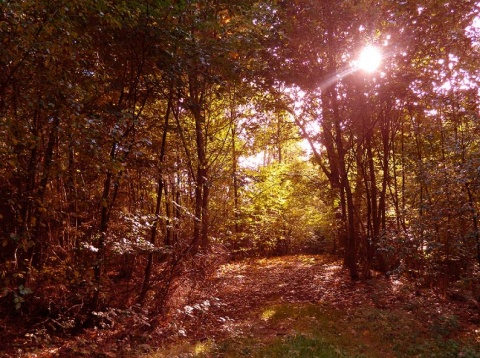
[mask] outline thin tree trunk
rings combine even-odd
[[[41,229],[43,226],[43,216],[42,212],[45,210],[43,207],[47,184],[50,178],[50,172],[53,159],[54,147],[57,136],[57,132],[60,121],[60,116],[55,116],[49,138],[45,154],[43,175],[39,183],[37,197],[37,201],[35,204],[35,211],[33,216],[35,220],[35,224],[32,235],[35,243],[33,255],[31,259],[32,264],[36,269],[41,269],[43,265],[43,248],[44,240],[41,236]]]
[[[191,75],[190,80],[190,96],[193,103],[190,108],[194,118],[195,124],[196,145],[197,155],[197,165],[195,193],[195,212],[193,240],[192,253],[195,254],[199,248],[205,249],[208,245],[208,235],[209,215],[208,211],[209,189],[209,185],[208,170],[206,152],[206,140],[204,132],[205,128],[205,118],[201,108],[203,101],[204,89],[200,88],[200,85],[195,77]]]
[[[173,99],[173,89],[171,85],[166,112],[164,118],[164,126],[162,135],[162,139],[159,158],[159,170],[157,182],[157,194],[154,218],[150,235],[150,242],[154,248],[156,244],[156,239],[160,217],[162,194],[164,190],[164,184],[163,173],[165,157],[167,135],[170,115]],[[141,292],[138,300],[140,304],[143,304],[150,285],[150,280],[153,266],[154,252],[149,252],[147,260],[147,264],[145,268],[144,277]]]
[[[357,280],[359,276],[357,268],[356,255],[356,233],[355,212],[353,196],[348,174],[347,165],[345,160],[346,152],[343,141],[340,113],[337,101],[337,95],[335,90],[329,91],[332,107],[335,132],[335,144],[338,156],[338,171],[340,179],[340,186],[345,194],[345,202],[342,204],[347,206],[344,210],[342,207],[342,212],[346,212],[347,226],[344,262],[350,273],[352,280]]]
[[[175,188],[172,188],[172,194],[170,194],[170,200],[169,198],[169,194],[168,185],[164,185],[165,203],[165,225],[166,229],[165,230],[165,236],[164,243],[167,247],[173,245],[174,241],[172,239],[172,231],[171,222],[172,224],[171,215],[172,217],[171,209],[172,205],[171,201],[173,200],[172,195],[173,197],[173,189]]]
[[[465,186],[467,191],[472,220],[472,224],[474,232],[474,238],[475,240],[477,261],[480,265],[480,237],[478,221],[478,214],[476,209],[475,208],[474,204],[474,200],[472,192],[470,189],[469,183],[466,183]]]
[[[100,222],[97,247],[97,253],[94,265],[94,294],[92,300],[92,309],[95,310],[98,308],[101,288],[101,280],[102,276],[101,274],[105,253],[105,237],[107,232],[110,214],[109,210],[111,206],[109,202],[111,188],[111,184],[113,175],[112,170],[108,169],[103,186],[103,190],[101,198],[101,205]],[[113,142],[109,157],[112,164],[114,162],[116,157],[117,143]]]

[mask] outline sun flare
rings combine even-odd
[[[361,52],[357,64],[358,68],[369,73],[374,72],[378,68],[380,64],[382,59],[382,55],[379,49],[373,46],[369,45],[364,48]]]

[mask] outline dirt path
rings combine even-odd
[[[352,282],[337,258],[323,255],[298,255],[264,259],[251,259],[222,265],[206,280],[196,284],[194,290],[181,290],[167,318],[163,317],[156,322],[146,316],[128,317],[124,322],[117,313],[114,325],[107,329],[91,329],[79,336],[64,340],[51,340],[33,354],[17,355],[27,357],[70,357],[91,356],[120,357],[141,356],[142,352],[150,352],[158,347],[168,348],[177,345],[211,341],[220,342],[224,340],[249,337],[283,337],[292,333],[288,319],[276,326],[268,322],[268,315],[276,305],[292,305],[321,307],[327,313],[339,314],[343,327],[350,327],[350,320],[359,309],[366,310],[370,309],[379,316],[387,315],[391,312],[398,311],[416,318],[423,330],[428,331],[434,321],[442,317],[456,317],[460,327],[455,327],[456,331],[469,336],[473,340],[480,339],[477,331],[480,318],[478,303],[474,300],[445,298],[429,290],[419,290],[406,281],[393,278],[378,277],[367,281]],[[163,355],[154,353],[145,357],[158,357]],[[141,322],[135,327],[136,320],[145,321],[146,325]],[[396,331],[396,321],[390,323]]]
[[[352,282],[338,259],[328,256],[298,255],[265,259],[255,259],[232,263],[221,266],[208,285],[192,296],[190,301],[177,311],[172,320],[178,336],[191,340],[214,339],[221,339],[225,337],[240,336],[254,332],[258,334],[262,329],[262,322],[259,318],[263,310],[273,305],[288,303],[313,303],[340,310],[346,314],[360,306],[369,306],[381,309],[403,309],[415,311],[415,315],[422,315],[426,324],[440,314],[451,314],[459,317],[462,324],[472,331],[480,320],[479,310],[475,302],[448,300],[427,290],[423,291],[415,290],[404,281],[379,277],[366,281]],[[262,332],[266,334],[282,334],[283,327],[279,327],[277,332]]]

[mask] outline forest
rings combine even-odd
[[[335,284],[330,272],[343,279],[338,295],[356,296],[358,287],[403,283],[414,297],[431,297],[468,306],[475,333],[480,322],[480,2],[473,0],[263,0],[1,0],[0,9],[0,324],[0,352],[13,357],[94,332],[109,331],[122,345],[157,347],[169,339],[168,328],[185,336],[174,314],[185,307],[208,312],[213,296],[194,307],[193,296],[210,285],[213,277],[237,264],[246,269],[232,278],[251,272],[284,287],[279,272],[261,271],[261,262],[283,269],[284,280],[293,285],[315,267],[323,273],[325,293]],[[99,345],[97,351],[80,351],[78,341],[70,356],[129,356]],[[435,321],[450,334],[464,323],[461,316],[450,315],[456,319]],[[381,59],[359,59],[365,47],[379,52]],[[478,356],[479,347],[455,351],[455,357]],[[375,303],[390,295],[376,286]],[[271,289],[252,281],[246,291]],[[301,298],[314,301],[311,287]],[[200,351],[200,356],[230,356]],[[258,272],[244,265],[258,263]]]

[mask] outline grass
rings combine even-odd
[[[360,306],[348,312],[343,312],[328,306],[311,304],[283,304],[266,307],[252,317],[251,329],[241,337],[234,337],[221,340],[178,344],[146,356],[144,358],[171,357],[324,357],[370,357],[374,358],[403,357],[465,357],[469,358],[480,357],[480,344],[471,338],[460,338],[460,326],[456,316],[439,316],[428,323],[420,316],[404,310],[385,310],[377,308]]]

